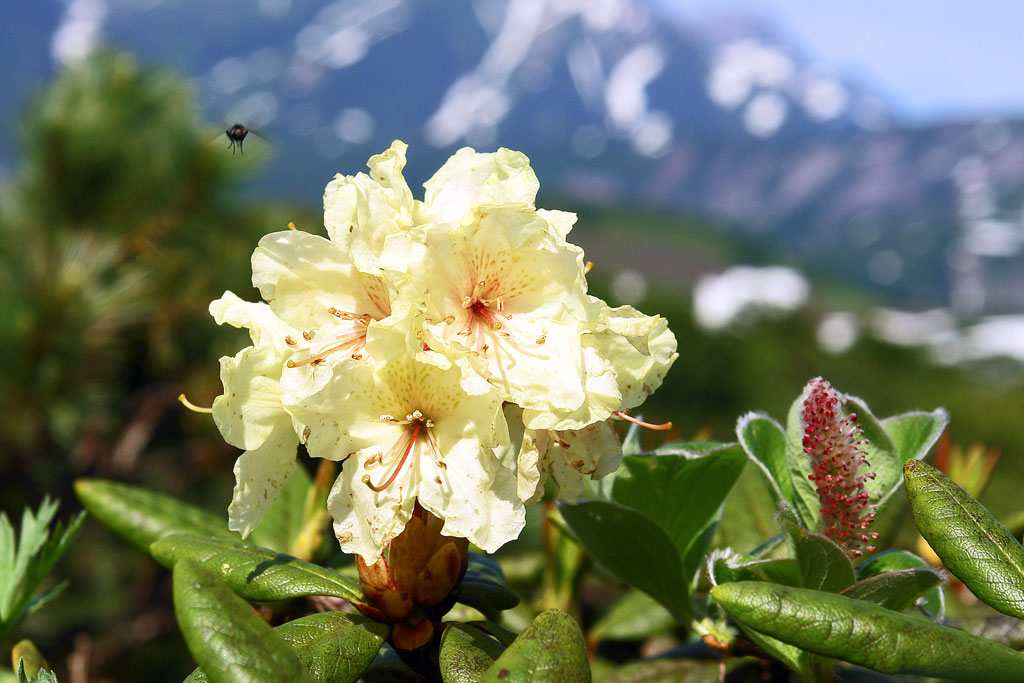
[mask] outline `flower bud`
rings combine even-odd
[[[393,624],[392,643],[398,649],[412,650],[426,644],[433,635],[432,619],[439,619],[450,607],[453,601],[451,597],[465,574],[468,562],[468,539],[440,535],[444,522],[425,510],[417,503],[412,516],[402,533],[391,541],[381,559],[369,566],[360,556],[356,556],[361,588],[369,604],[358,607],[367,617]]]

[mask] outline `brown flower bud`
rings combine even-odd
[[[461,583],[468,564],[468,543],[466,539],[441,535],[442,521],[424,509],[417,503],[412,516],[402,533],[391,541],[381,559],[369,566],[360,557],[356,558],[361,587],[369,604],[358,607],[367,617],[393,624],[392,643],[396,648],[410,650],[426,644],[434,633],[431,618],[439,619],[451,605],[443,605]]]

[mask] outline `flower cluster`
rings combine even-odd
[[[804,430],[802,445],[811,460],[812,472],[808,478],[814,482],[821,506],[820,510],[824,533],[846,550],[850,557],[860,557],[864,550],[871,553],[876,549],[868,544],[879,537],[877,533],[867,531],[875,516],[875,506],[868,503],[870,494],[864,490],[865,482],[876,477],[875,472],[861,470],[871,467],[861,447],[866,443],[854,412],[843,416],[842,402],[838,393],[829,382],[821,378],[814,378],[805,388],[801,419]]]
[[[460,149],[427,183],[424,201],[415,200],[403,176],[406,145],[398,141],[369,161],[370,175],[336,176],[324,193],[326,238],[296,230],[267,234],[252,256],[253,281],[266,303],[249,303],[228,292],[209,306],[215,321],[249,329],[253,345],[220,360],[224,392],[213,404],[214,419],[226,441],[245,451],[235,464],[236,485],[229,513],[231,528],[249,534],[293,472],[299,442],[311,455],[344,463],[328,501],[340,547],[371,563],[406,526],[417,503],[444,522],[443,534],[466,538],[488,552],[517,537],[524,524],[524,504],[540,498],[548,475],[556,482],[560,498],[575,502],[586,474],[596,479],[616,469],[621,458],[620,443],[609,421],[639,405],[659,384],[676,356],[676,342],[664,319],[645,316],[628,306],[613,308],[587,293],[582,250],[564,239],[576,220],[573,214],[534,208],[539,183],[524,154],[505,149],[489,154]]]

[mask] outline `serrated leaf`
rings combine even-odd
[[[164,494],[143,488],[110,481],[81,478],[75,481],[74,487],[77,497],[89,513],[116,534],[142,551],[148,553],[150,544],[165,534],[173,532],[184,532],[223,538],[240,539],[238,534],[228,529],[226,515],[218,516]]]
[[[297,466],[287,483],[247,540],[254,544],[282,552],[289,552],[296,537],[301,533],[304,517],[306,497],[312,482],[311,478],[304,467]]]
[[[615,601],[601,617],[590,628],[587,635],[587,640],[592,643],[605,640],[618,640],[639,641],[671,629],[678,623],[672,614],[644,592],[637,590],[630,590]]]
[[[612,492],[615,501],[641,513],[658,525],[669,535],[683,563],[684,574],[689,582],[702,562],[713,533],[711,526],[719,513],[723,503],[746,464],[746,455],[738,446],[716,444],[712,447],[703,442],[698,442],[699,446],[709,449],[697,457],[679,455],[629,456],[624,458]]]
[[[905,465],[905,477],[908,496],[919,531],[948,569],[981,600],[1000,612],[1020,618],[1024,617],[1024,548],[987,510],[958,485],[935,468],[919,460],[909,460]]]
[[[503,683],[540,683],[546,681],[557,683],[589,683],[592,679],[582,634],[578,625],[569,615],[558,610],[548,610],[541,613],[497,659],[481,677],[480,681],[499,681]]]
[[[689,622],[691,611],[689,580],[684,572],[682,562],[670,537],[656,524],[644,515],[632,509],[606,501],[588,501],[574,506],[561,504],[559,510],[572,532],[591,556],[621,580],[647,593],[667,608],[680,621]]]
[[[1008,648],[948,627],[936,625],[926,619],[889,610],[870,603],[830,593],[761,582],[741,582],[718,585],[711,590],[712,597],[738,622],[791,645],[825,657],[839,659],[884,673],[910,674],[996,683],[1024,680],[1024,656]]]
[[[519,604],[519,596],[508,587],[504,574],[498,562],[492,558],[476,553],[469,553],[469,560],[466,573],[458,589],[457,602],[476,608],[483,612],[487,610],[509,610]]]
[[[786,450],[786,434],[781,425],[765,414],[749,413],[738,419],[736,431],[739,442],[746,453],[764,474],[771,485],[775,496],[775,502],[786,500],[792,503],[794,494],[791,474],[788,465]]]
[[[318,683],[352,683],[358,680],[376,657],[388,634],[388,626],[358,615],[339,612],[324,612],[306,616],[275,627],[273,631],[289,645],[312,678]],[[209,679],[201,669],[196,669],[184,683],[206,683]]]
[[[84,513],[79,513],[66,524],[59,520],[50,530],[49,525],[57,511],[58,503],[45,497],[37,513],[28,508],[24,510],[17,539],[6,515],[0,514],[0,648],[8,641],[19,624],[31,613],[58,595],[67,583],[62,581],[36,596],[37,590],[57,561],[67,550],[78,534],[84,519]]]
[[[282,681],[312,681],[296,654],[280,636],[252,610],[250,606],[212,573],[198,564],[185,559],[175,563],[173,573],[174,605],[178,624],[191,654],[212,683],[278,683]]]
[[[944,581],[944,574],[933,568],[923,559],[911,552],[904,550],[894,549],[885,551],[874,556],[857,568],[857,577],[862,580],[888,572],[912,569],[923,570],[934,572],[938,578],[939,584]],[[945,603],[944,597],[940,584],[925,592],[917,603],[922,612],[934,620],[940,620],[944,617]]]
[[[211,571],[240,596],[252,601],[269,602],[316,595],[336,597],[356,603],[363,602],[362,594],[356,581],[327,568],[300,560],[291,556],[237,541],[178,533],[166,535],[151,545],[151,555],[162,565],[169,568],[182,560],[193,561]]]
[[[438,655],[438,663],[443,683],[476,683],[505,649],[498,641],[476,628],[461,623],[448,623],[441,637]]]
[[[902,611],[914,604],[918,597],[941,583],[941,578],[937,571],[926,569],[904,569],[886,572],[859,581],[840,592],[845,596],[869,602],[896,611]]]
[[[801,587],[837,593],[853,584],[855,580],[854,568],[848,556],[838,545],[824,535],[810,531],[790,522],[780,521],[780,525],[791,540],[800,573]]]

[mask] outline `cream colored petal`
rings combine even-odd
[[[296,230],[288,230],[269,234],[262,238],[252,258],[253,282],[276,315],[293,327],[302,330],[313,330],[326,325],[336,325],[340,320],[332,311],[369,315],[378,320],[390,314],[389,296],[385,284],[378,278],[358,271],[352,263],[348,253],[327,239]]]
[[[602,355],[607,358],[614,368],[622,398],[621,410],[627,410],[639,405],[660,386],[666,374],[677,357],[676,340],[665,319],[658,316],[649,317],[636,314],[640,317],[620,318],[628,323],[617,328],[633,332],[638,329],[646,333],[629,336],[614,332],[612,325],[606,330],[595,333],[600,345]],[[646,349],[646,353],[638,349]]]
[[[260,447],[243,453],[235,462],[234,471],[236,482],[231,503],[228,509],[230,529],[240,532],[244,538],[256,528],[267,511],[288,482],[295,470],[298,439],[290,425],[279,426]]]
[[[226,442],[245,451],[260,448],[275,430],[283,426],[290,426],[291,419],[282,406],[279,380],[282,366],[281,358],[273,347],[247,347],[234,356],[220,358],[221,378],[225,392],[215,399],[213,405],[213,419]]]
[[[532,207],[539,187],[539,181],[530,166],[528,158],[522,153],[502,148],[493,153],[478,153],[469,147],[458,150],[424,185],[426,192],[419,222],[465,222],[470,220],[473,208],[482,205],[522,204]]]
[[[328,509],[334,520],[334,531],[342,550],[347,553],[358,554],[369,564],[377,560],[388,542],[402,531],[411,517],[416,500],[414,495],[409,495],[409,489],[417,484],[411,470],[407,468],[392,489],[376,493],[360,480],[365,473],[359,465],[365,457],[365,453],[354,455],[342,465],[342,471],[329,494]]]
[[[228,290],[222,297],[210,303],[209,310],[218,325],[226,323],[234,327],[248,329],[254,344],[272,346],[286,354],[291,348],[285,340],[289,337],[301,340],[301,333],[277,317],[266,303],[252,303],[243,300]]]
[[[422,506],[444,521],[442,534],[466,538],[486,552],[492,553],[506,543],[517,538],[525,525],[525,509],[516,492],[516,479],[513,473],[500,465],[489,450],[480,448],[479,444],[469,439],[447,446],[440,438],[446,466],[441,472],[421,459],[421,480],[419,488],[419,500]]]
[[[325,227],[332,241],[351,255],[352,261],[361,271],[374,275],[382,274],[379,259],[387,235],[405,230],[413,223],[414,204],[409,189],[401,175],[405,163],[404,144],[396,141],[388,151],[370,159],[371,175],[337,176],[328,185],[324,194]]]
[[[531,429],[569,430],[581,429],[589,425],[607,420],[613,412],[619,410],[622,402],[618,384],[618,378],[612,365],[600,355],[594,335],[583,335],[586,398],[578,409],[569,412],[546,410],[524,410],[523,421]]]

